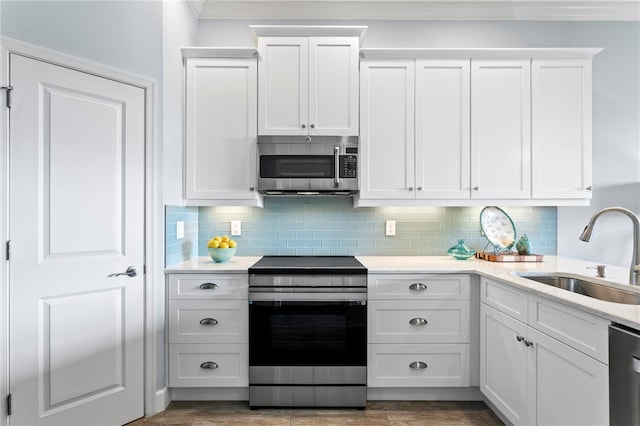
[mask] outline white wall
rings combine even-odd
[[[164,106],[162,123],[163,127],[163,158],[162,179],[163,205],[182,205],[182,178],[183,98],[183,65],[180,47],[196,45],[196,39],[198,22],[190,6],[184,1],[164,1],[163,6],[163,80]],[[156,366],[157,384],[158,390],[167,385],[165,364],[166,359],[164,351],[165,345],[164,321],[165,303],[164,285],[158,285],[157,300],[158,323],[157,334],[157,351],[159,355]],[[158,236],[162,239],[162,247],[164,253],[164,224],[163,222]]]
[[[464,22],[430,21],[281,21],[201,20],[198,39],[199,45],[226,46],[256,46],[248,29],[248,24],[307,24],[368,25],[362,46],[366,48],[383,47],[603,47],[604,51],[595,57],[593,64],[593,199],[590,207],[558,207],[558,254],[625,266],[629,264],[632,245],[630,221],[624,217],[604,217],[597,226],[590,244],[581,242],[578,237],[592,214],[603,207],[620,205],[640,214],[640,22],[532,22],[482,21]]]

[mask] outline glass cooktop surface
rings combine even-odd
[[[367,273],[366,268],[353,256],[265,256],[249,268],[249,273],[266,273],[271,274],[280,273],[284,274],[301,273],[334,273],[338,274],[343,273]]]

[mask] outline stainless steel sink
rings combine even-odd
[[[610,287],[583,279],[573,277],[558,275],[520,275],[521,277],[565,290],[584,295],[590,297],[609,302],[625,304],[640,305],[640,294],[613,287]]]

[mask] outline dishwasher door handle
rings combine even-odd
[[[636,373],[640,374],[640,358],[636,356],[632,356],[633,360],[633,368]]]

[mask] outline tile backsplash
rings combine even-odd
[[[464,239],[468,246],[481,250],[487,246],[487,239],[480,234],[479,215],[483,207],[387,207],[353,208],[351,198],[331,197],[304,198],[266,197],[263,208],[239,207],[182,207],[166,206],[166,265],[170,266],[197,256],[207,256],[206,241],[217,235],[230,235],[230,221],[238,220],[242,221],[242,236],[233,237],[238,243],[237,256],[281,255],[445,255],[448,248],[456,244],[457,239]],[[555,207],[501,207],[514,221],[518,239],[525,232],[530,239],[532,253],[551,255],[557,254],[557,211]],[[385,220],[396,220],[396,237],[385,236]],[[176,240],[176,223],[179,219],[185,221],[185,238]]]

